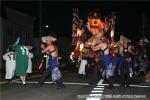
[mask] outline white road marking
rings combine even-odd
[[[98,83],[97,85],[102,85],[103,80],[101,79]]]
[[[88,85],[88,83],[75,83],[67,82],[63,82],[64,84],[75,85]],[[34,83],[33,84],[39,83],[36,81],[26,81],[26,83],[30,84]],[[43,82],[46,84],[52,84],[54,82]],[[21,81],[17,81],[14,83],[23,83]]]
[[[82,85],[90,85],[87,83],[74,83],[66,82],[62,82],[65,84],[69,84]]]
[[[104,91],[90,91],[93,93],[97,93],[98,92],[102,93]]]
[[[100,98],[95,98],[97,97],[93,98],[88,98],[85,100],[100,100]]]
[[[87,83],[76,83],[66,82],[62,82],[65,84],[79,85],[90,85]],[[130,87],[141,87],[146,88],[150,87],[150,85],[130,85]],[[100,85],[96,85],[98,86],[93,89],[99,88],[102,88],[108,85],[109,84],[102,84]],[[12,81],[14,83],[23,83],[19,80],[21,79],[17,79]],[[25,82],[31,84],[34,83],[32,84],[36,83],[35,84],[39,82],[36,81],[27,81]],[[9,81],[3,81],[5,82],[0,82],[0,85],[3,84],[7,83]],[[46,84],[51,84],[54,82],[43,82]],[[121,86],[118,84],[112,84],[115,86]],[[31,78],[39,77],[40,75],[32,77]]]
[[[30,79],[38,77],[42,76],[41,75],[38,75],[30,77]],[[20,80],[20,78],[18,78],[14,80],[11,81],[14,83],[15,83],[15,82]],[[8,81],[2,81],[4,82],[0,82],[0,86],[2,84],[8,83]],[[28,78],[27,77],[27,79],[28,79]]]
[[[0,85],[8,82],[9,81],[3,81],[5,82],[0,82]]]
[[[102,85],[103,80],[102,79],[98,82],[97,87],[93,88],[94,89],[90,92],[93,94],[89,94],[89,96],[85,99],[88,100],[101,100],[103,91],[104,91],[104,87],[106,87]]]
[[[129,86],[136,87],[150,87],[150,86],[138,85],[131,85]]]
[[[96,87],[105,87],[101,85],[99,86]]]
[[[104,86],[103,88],[95,88],[93,89],[104,90]]]
[[[147,88],[150,87],[150,86],[146,85],[130,85],[130,87],[143,87]],[[121,86],[118,84],[112,84],[115,86]],[[101,85],[107,86],[109,84],[103,84]]]
[[[103,95],[101,94],[89,94],[89,96],[96,96],[94,97],[98,96],[99,97]]]

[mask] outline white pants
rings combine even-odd
[[[84,76],[85,72],[85,67],[87,63],[87,60],[82,59],[80,64],[79,71],[78,73],[81,74],[83,74]]]
[[[31,53],[29,52],[28,58],[29,56],[28,63],[27,73],[32,73],[32,63],[31,59],[33,58],[33,53]]]
[[[11,61],[7,61],[6,64],[6,72],[5,79],[12,79],[12,77],[13,77],[15,72],[16,64],[15,60],[9,60]]]
[[[32,73],[32,62],[30,58],[28,61],[28,64],[27,73]]]

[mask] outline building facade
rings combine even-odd
[[[15,42],[18,35],[22,37],[25,41],[29,41],[32,42],[33,34],[33,27],[35,18],[33,17],[18,11],[6,7],[3,12],[6,14],[3,17],[1,14],[0,19],[0,41],[1,39],[0,46],[0,69],[3,68],[4,68],[4,62],[2,56],[6,51],[9,46],[10,45],[11,45]]]

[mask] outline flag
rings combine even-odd
[[[76,37],[77,39],[77,29],[79,25],[79,20],[80,22],[79,17],[79,13],[78,9],[73,8],[73,13],[72,26],[72,45],[76,45],[77,41]]]

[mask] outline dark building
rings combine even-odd
[[[2,9],[3,11],[3,12],[0,17],[1,26],[0,27],[1,28],[0,31],[0,41],[1,39],[0,46],[0,62],[1,60],[0,64],[0,66],[1,64],[0,69],[3,68],[4,64],[3,65],[3,60],[2,56],[5,52],[9,46],[10,45],[14,43],[15,42],[18,35],[22,37],[25,41],[32,41],[33,33],[33,26],[35,18],[26,14],[23,13],[6,7],[7,8]]]

